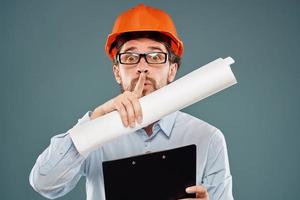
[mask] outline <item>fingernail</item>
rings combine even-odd
[[[135,123],[131,123],[130,126],[132,128],[136,127],[135,126]]]
[[[190,187],[186,188],[186,191],[187,193],[190,192],[191,189],[189,188]]]
[[[138,123],[141,124],[142,122],[142,118],[140,117],[138,117]]]

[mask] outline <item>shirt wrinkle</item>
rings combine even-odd
[[[225,140],[221,131],[213,126],[188,114],[184,113],[179,110],[164,117],[155,123],[152,129],[153,133],[149,137],[144,129],[139,129],[133,134],[125,135],[111,142],[104,144],[89,154],[87,158],[82,157],[78,152],[67,132],[53,137],[49,146],[39,157],[30,174],[30,183],[35,190],[47,198],[56,198],[64,195],[73,189],[82,175],[86,176],[86,200],[105,200],[102,166],[102,161],[113,160],[153,152],[176,148],[192,144],[196,144],[197,148],[197,162],[196,181],[197,185],[207,186],[208,192],[211,200],[233,200],[232,191],[232,182]],[[76,127],[91,120],[90,111],[77,121]],[[41,175],[42,171],[46,176]],[[50,184],[55,182],[55,186]],[[43,166],[43,169],[38,166]]]

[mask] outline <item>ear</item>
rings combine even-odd
[[[120,74],[119,65],[115,64],[113,66],[113,71],[115,79],[118,84],[121,84],[121,78]]]
[[[172,65],[171,63],[168,74],[168,79],[167,79],[169,83],[173,81],[175,78],[177,72],[178,66],[178,64],[177,63],[173,63]]]

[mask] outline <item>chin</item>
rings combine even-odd
[[[142,94],[144,96],[145,96],[155,91],[155,89],[153,88],[148,88],[150,89],[145,89]]]

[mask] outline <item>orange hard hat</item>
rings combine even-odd
[[[179,38],[176,31],[176,28],[171,18],[167,13],[162,10],[141,4],[138,4],[137,6],[130,9],[122,13],[118,16],[112,29],[112,33],[108,35],[105,47],[105,50],[109,58],[113,59],[117,52],[116,48],[111,48],[112,45],[120,34],[128,32],[147,31],[156,31],[161,33],[169,37],[171,42],[171,48],[177,56],[181,56],[183,53],[183,42]]]

